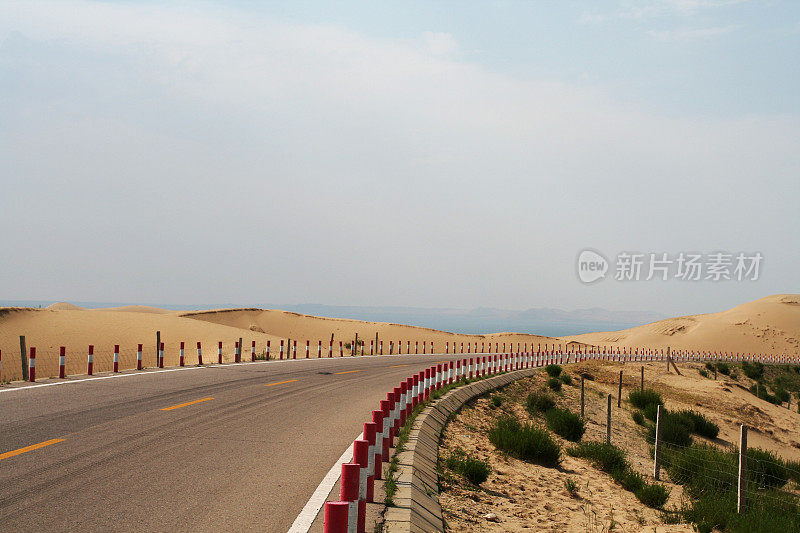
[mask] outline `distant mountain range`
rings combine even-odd
[[[185,305],[145,304],[166,309],[181,310],[192,310],[240,307],[256,307],[268,309],[278,309],[319,316],[397,323],[426,327],[458,333],[482,333],[515,332],[554,336],[561,336],[602,331],[625,329],[668,318],[664,315],[653,312],[629,311],[613,311],[597,307],[569,311],[551,308],[533,308],[521,311],[483,307],[472,309],[406,307],[392,306],[371,307],[367,306],[342,306],[319,304],[221,304]],[[0,300],[0,306],[46,307],[55,301]],[[70,302],[85,308],[116,307],[133,304],[130,302]]]

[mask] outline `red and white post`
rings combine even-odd
[[[137,347],[137,370],[142,370],[142,358],[143,344],[138,344]]]
[[[65,355],[66,349],[64,346],[60,346],[59,365],[59,378],[65,378],[66,376],[65,372],[66,354]]]
[[[223,360],[222,349],[223,349],[223,345],[222,341],[219,341],[218,346],[218,364],[222,364]]]
[[[184,362],[185,362],[184,356],[185,342],[181,340],[180,344],[179,353],[179,366],[182,367],[184,366]]]
[[[202,355],[202,351],[201,342],[199,341],[196,343],[198,360],[198,365],[202,366],[203,364]]]
[[[30,347],[29,364],[29,382],[35,382],[36,372],[36,347]]]
[[[113,372],[118,374],[119,370],[119,345],[115,345],[114,347],[113,366]]]
[[[93,345],[89,345],[88,350],[87,373],[89,376],[93,375],[94,357],[94,347]]]

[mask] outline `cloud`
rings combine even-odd
[[[603,249],[738,249],[785,250],[785,228],[796,219],[795,206],[774,200],[798,198],[800,128],[795,117],[748,116],[718,119],[666,115],[626,104],[599,90],[553,81],[523,79],[496,72],[462,58],[451,35],[431,33],[412,39],[373,38],[332,25],[285,23],[257,14],[193,3],[177,6],[75,2],[26,3],[0,5],[0,123],[0,156],[5,194],[0,200],[3,249],[27,249],[24,257],[7,265],[0,292],[12,297],[19,286],[36,287],[40,293],[19,296],[81,300],[224,301],[308,301],[371,304],[530,307],[533,297],[541,305],[578,306],[587,293],[570,291],[574,284],[574,252],[591,245]],[[719,224],[719,206],[736,215]]]
[[[651,30],[646,33],[656,39],[662,41],[689,42],[699,40],[706,40],[730,34],[740,29],[740,25],[734,24],[732,25],[702,28],[682,28],[667,30]]]

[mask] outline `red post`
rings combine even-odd
[[[138,344],[137,347],[137,370],[141,370],[142,368],[142,356],[143,344]]]
[[[384,425],[383,423],[384,415],[382,410],[372,410],[372,420],[376,427],[374,452],[375,454],[375,479],[378,480],[382,479],[382,469],[381,464],[384,459],[383,450],[386,445],[388,455],[388,439],[383,431]]]
[[[283,360],[284,356],[284,342],[283,338],[280,342],[280,359]]]
[[[321,340],[318,340],[318,358],[321,358],[321,349],[322,351],[321,344]]]
[[[164,368],[164,345],[163,341],[160,345],[159,360],[159,368]]]
[[[181,340],[180,344],[179,359],[179,366],[182,367],[184,366],[184,356],[185,342]]]
[[[295,340],[293,340],[292,345],[292,358],[295,359],[296,359],[296,345],[297,341]]]
[[[218,346],[218,364],[222,364],[223,360],[222,352],[223,346],[223,345],[222,341],[219,341]]]
[[[234,360],[235,364],[240,362],[240,358],[239,353],[240,355],[239,346],[239,342],[235,340],[235,349]]]
[[[389,424],[389,418],[391,407],[390,401],[386,400],[381,400],[380,402],[381,410],[383,414],[383,419],[384,437],[382,453],[382,462],[389,462],[389,453],[391,445],[391,436]]]
[[[254,362],[256,359],[256,342],[257,341],[253,340],[251,346],[251,362]]]
[[[65,378],[65,347],[61,345],[60,349],[59,362],[59,378]]]
[[[324,522],[323,529],[324,533],[348,533],[348,518],[350,502],[326,502],[324,510]]]
[[[197,348],[198,361],[198,365],[202,366],[203,365],[202,356],[202,350],[201,343],[199,340],[196,344]]]
[[[309,359],[310,353],[310,341],[308,340],[306,340],[306,353],[305,358],[308,359]]]
[[[115,345],[114,347],[113,368],[113,372],[117,373],[118,371],[119,373],[119,345]]]
[[[329,345],[329,349],[328,356],[330,358],[332,357],[333,349],[333,340],[332,338]]]
[[[29,365],[29,382],[35,382],[36,372],[36,348],[31,346],[30,350]]]
[[[340,340],[339,343],[339,347],[340,357],[343,357],[343,341]]]
[[[270,344],[271,344],[270,340],[267,340],[266,345],[266,358],[269,362],[270,358]]]
[[[365,439],[358,439],[354,441],[353,462],[360,466],[359,487],[359,500],[363,500],[367,502],[373,502],[374,498],[374,478],[369,469],[369,442]]]
[[[93,354],[94,350],[94,346],[89,344],[88,353],[87,374],[91,376],[92,374],[93,376],[93,366],[94,360],[93,362],[94,357]]]

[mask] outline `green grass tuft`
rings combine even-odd
[[[491,442],[498,448],[522,460],[548,467],[556,467],[560,462],[561,448],[547,432],[537,428],[530,424],[522,424],[514,417],[505,415],[499,418],[490,430],[488,435]]]

